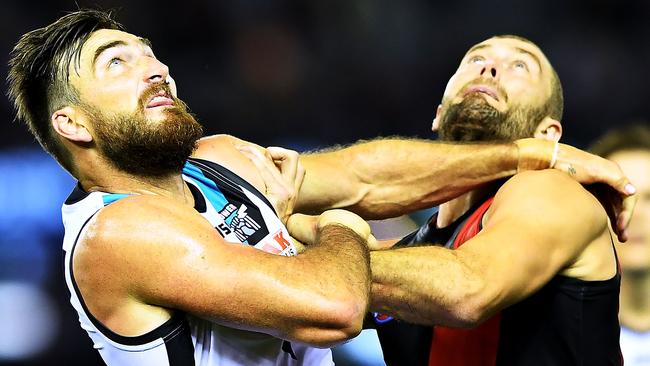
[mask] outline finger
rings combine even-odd
[[[617,231],[619,235],[626,234],[626,230],[631,220],[638,197],[637,195],[634,195],[623,198],[621,211],[617,219]]]
[[[287,229],[292,236],[299,241],[307,245],[313,244],[315,242],[317,234],[317,228],[318,216],[314,216],[301,214],[292,214],[287,221],[286,225]]]
[[[296,197],[299,193],[302,185],[304,181],[305,175],[305,170],[301,163],[299,161],[298,163],[298,167],[295,181],[294,182],[294,186]]]
[[[603,158],[598,162],[603,162],[597,166],[599,166],[599,168],[604,169],[601,180],[616,190],[621,194],[625,196],[629,196],[634,194],[636,192],[636,188],[631,183],[627,177],[624,173],[616,163]]]
[[[267,147],[267,151],[270,155],[271,159],[275,162],[279,162],[280,167],[280,171],[282,175],[286,180],[290,182],[294,182],[297,176],[299,163],[299,154],[295,151],[273,146]]]
[[[248,158],[255,165],[264,181],[267,188],[271,188],[275,191],[281,188],[281,189],[286,190],[286,185],[282,178],[281,174],[271,160],[265,156],[262,152],[257,149],[246,147],[242,147],[238,150]]]
[[[296,249],[298,254],[302,253],[305,251],[306,247],[306,245],[295,238],[296,237],[291,236],[292,242],[294,245]]]
[[[290,195],[289,196],[290,207],[293,207],[293,203],[297,198],[304,179],[304,169],[299,159],[299,155],[296,151],[272,146],[265,150],[268,157],[273,161],[284,181],[286,188]]]
[[[266,185],[273,185],[278,184],[278,176],[272,172],[277,169],[273,166],[271,169],[270,165],[274,165],[261,153],[253,149],[240,149],[240,152],[250,160],[255,166],[262,177]]]
[[[367,246],[369,250],[378,250],[383,249],[380,244],[380,243],[384,243],[378,241],[373,234],[370,234],[367,240]]]
[[[273,146],[267,148],[267,151],[270,155],[272,159],[279,167],[281,174],[288,184],[292,184],[295,193],[294,198],[298,195],[302,184],[304,180],[304,176],[305,172],[304,168],[300,162],[299,155],[296,151]]]

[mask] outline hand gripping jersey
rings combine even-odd
[[[538,291],[526,299],[503,310],[475,328],[469,329],[450,328],[441,326],[431,327],[418,326],[396,321],[376,324],[387,365],[476,366],[496,366],[623,365],[619,346],[618,301],[620,282],[620,270],[616,275],[610,279],[602,281],[586,281],[557,275]],[[482,218],[492,202],[491,198],[469,211],[451,225],[441,229],[436,228],[437,212],[424,226],[402,239],[396,246],[403,246],[419,243],[444,243],[447,248],[456,249],[480,232]],[[445,281],[445,278],[432,278],[431,281]]]
[[[110,366],[156,366],[195,365],[199,366],[234,365],[332,365],[331,350],[319,349],[294,342],[289,343],[266,334],[230,328],[178,311],[166,322],[152,331],[137,337],[125,337],[114,333],[98,321],[88,310],[76,284],[72,264],[75,246],[86,224],[100,209],[127,195],[98,192],[86,193],[78,185],[63,205],[62,210],[65,233],[64,241],[66,282],[71,294],[71,303],[78,313],[81,326],[87,332],[106,364]],[[183,178],[187,183],[194,197],[196,210],[204,216],[227,241],[251,245],[260,250],[279,255],[292,256],[297,254],[287,231],[264,196],[243,179],[220,165],[200,159],[189,159],[183,170]]]

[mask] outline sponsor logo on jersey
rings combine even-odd
[[[291,243],[289,237],[286,237],[286,235],[282,229],[280,229],[274,234],[268,237],[269,239],[264,240],[254,247],[269,253],[286,256],[293,256],[297,254],[295,247]]]

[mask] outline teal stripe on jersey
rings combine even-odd
[[[125,197],[129,196],[129,194],[107,194],[102,197],[104,206],[105,206],[114,202]]]
[[[188,162],[186,162],[183,170],[183,174],[193,179],[199,186],[204,195],[205,195],[219,213],[228,203],[228,201],[214,182],[206,177],[199,168]]]

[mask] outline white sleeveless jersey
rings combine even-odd
[[[225,365],[333,365],[330,349],[320,349],[293,342],[284,341],[265,334],[230,328],[178,311],[166,322],[157,328],[141,336],[125,337],[114,333],[98,321],[88,310],[76,284],[72,264],[75,246],[87,222],[102,208],[127,195],[98,192],[88,193],[77,187],[63,205],[62,212],[65,229],[64,241],[66,282],[71,294],[71,303],[78,313],[81,326],[89,335],[104,361],[109,366],[131,365],[135,366],[194,365],[208,366]],[[183,176],[194,196],[196,210],[204,216],[227,241],[251,245],[258,249],[279,255],[292,256],[297,253],[285,228],[264,196],[252,186],[234,173],[215,163],[198,159],[189,159],[183,170]]]

